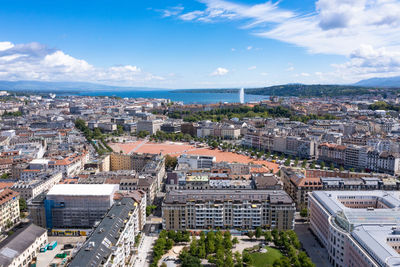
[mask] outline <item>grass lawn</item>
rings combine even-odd
[[[258,267],[267,267],[272,266],[273,262],[277,259],[279,259],[282,255],[280,251],[276,249],[268,247],[266,247],[267,251],[266,253],[258,253],[260,252],[251,253],[250,255],[253,261],[253,266]]]

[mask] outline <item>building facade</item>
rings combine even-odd
[[[7,229],[8,229],[14,225],[20,220],[19,197],[19,193],[7,188],[6,189],[0,190],[0,232],[2,232]]]
[[[169,230],[199,229],[220,228],[230,229],[234,228],[245,229],[252,229],[258,227],[267,227],[275,229],[293,229],[294,225],[294,215],[295,207],[290,197],[283,191],[227,190],[184,190],[168,192],[162,205],[163,228]]]

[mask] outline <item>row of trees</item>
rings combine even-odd
[[[3,113],[2,116],[5,117],[17,117],[22,116],[22,112],[21,111],[11,112],[7,112],[7,111]]]
[[[101,155],[107,152],[111,152],[113,151],[111,147],[109,146],[105,140],[105,136],[99,128],[94,128],[94,130],[89,129],[84,120],[78,118],[78,119],[75,120],[75,127],[81,131],[84,135],[88,142],[92,144],[98,154]],[[96,143],[92,140],[99,140],[96,145]]]
[[[245,118],[260,117],[266,118],[275,117],[284,117],[294,121],[308,122],[310,120],[323,119],[327,120],[336,119],[336,117],[328,114],[321,116],[315,114],[305,115],[297,115],[289,109],[285,108],[281,106],[273,107],[267,107],[259,105],[255,105],[254,107],[243,106],[234,108],[227,108],[213,109],[209,111],[200,111],[196,112],[182,111],[175,111],[168,114],[169,118],[182,119],[188,122],[195,122],[204,120],[221,121],[225,119],[237,118],[241,119]]]

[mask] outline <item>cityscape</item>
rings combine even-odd
[[[400,37],[400,2],[396,0],[349,1],[345,0],[275,1],[192,0],[188,1],[98,1],[96,5],[73,0],[53,2],[39,0],[4,3],[0,16],[4,29],[0,29],[4,40],[0,40],[0,267],[312,267],[400,267]]]

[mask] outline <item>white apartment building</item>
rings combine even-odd
[[[27,201],[34,198],[42,193],[51,189],[52,187],[60,182],[63,176],[62,172],[58,171],[50,174],[44,174],[36,176],[36,179],[32,180],[21,180],[14,184],[11,188],[13,190],[20,193],[20,197],[24,198]]]
[[[19,193],[7,188],[6,189],[2,189],[0,192],[0,233],[12,226],[20,220],[19,199]]]
[[[33,224],[29,224],[18,230],[12,235],[7,238],[0,243],[0,266],[5,267],[25,267],[32,266],[33,259],[39,254],[40,248],[48,243],[48,238],[46,230],[40,227]]]
[[[196,155],[187,154],[183,154],[178,157],[178,164],[186,167],[190,169],[202,169],[206,168],[207,169],[211,168],[216,161],[216,156]]]

